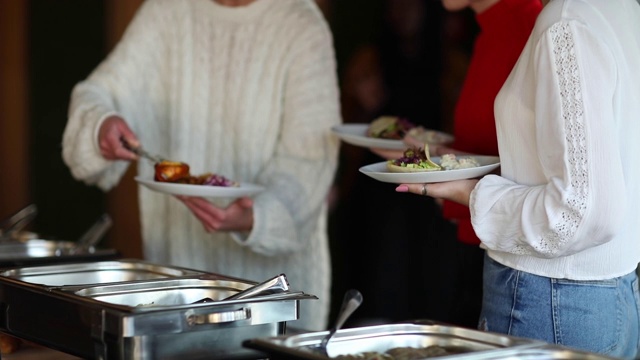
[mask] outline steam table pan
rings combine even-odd
[[[440,324],[418,323],[399,323],[395,324],[350,328],[338,330],[327,346],[327,356],[316,350],[327,331],[302,334],[251,339],[245,342],[245,346],[259,350],[269,354],[269,359],[293,359],[324,360],[341,356],[346,359],[349,354],[353,356],[366,352],[384,353],[391,349],[407,348],[423,349],[432,346],[437,346],[439,350],[446,351],[449,355],[439,356],[438,359],[492,359],[505,349],[521,349],[530,348],[544,343],[537,341]]]

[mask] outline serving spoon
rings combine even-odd
[[[343,326],[346,321],[361,304],[363,300],[362,294],[357,289],[350,289],[345,294],[338,316],[334,325],[327,335],[323,338],[321,343],[314,349],[328,357],[327,348],[328,343],[338,330]]]

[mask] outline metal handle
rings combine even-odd
[[[340,312],[335,324],[333,332],[341,328],[354,311],[360,306],[363,300],[363,297],[359,291],[355,289],[350,289],[352,290],[347,291],[344,297]]]
[[[15,213],[6,219],[2,220],[0,223],[0,237],[5,238],[10,238],[11,233],[20,231],[25,226],[35,218],[38,212],[37,206],[35,204],[31,204]]]
[[[322,340],[319,346],[319,350],[326,355],[327,353],[327,346],[330,340],[339,329],[343,326],[346,321],[351,315],[361,304],[363,300],[363,296],[358,290],[354,289],[349,289],[345,294],[339,313],[338,317],[334,326],[329,332]]]
[[[141,146],[137,147],[133,147],[123,136],[120,140],[125,148],[139,156],[147,159],[154,163],[158,163],[164,161],[165,159],[159,156],[155,155],[153,155],[144,150]]]
[[[77,242],[77,245],[74,252],[81,252],[90,250],[93,247],[99,242],[107,231],[112,225],[112,220],[110,216],[105,213],[85,232]]]
[[[195,314],[192,312],[187,313],[187,324],[190,326],[224,323],[237,321],[246,320],[251,318],[251,310],[248,308],[244,308],[240,309],[226,312],[219,312],[204,314]]]

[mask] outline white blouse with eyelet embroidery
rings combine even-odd
[[[490,175],[483,178],[472,192],[470,208],[474,228],[491,257],[502,264],[538,275],[579,280],[595,280],[620,276],[635,270],[640,258],[640,117],[640,9],[635,0],[555,0],[545,7],[520,58],[496,100],[495,111],[501,161],[501,176]]]

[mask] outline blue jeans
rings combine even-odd
[[[617,278],[594,281],[579,281],[549,278],[515,270],[498,263],[485,255],[483,280],[484,284],[482,309],[480,318],[479,329],[520,337],[538,339],[549,343],[561,345],[615,357],[632,359],[639,355],[640,335],[640,296],[638,290],[638,278],[635,272]]]

